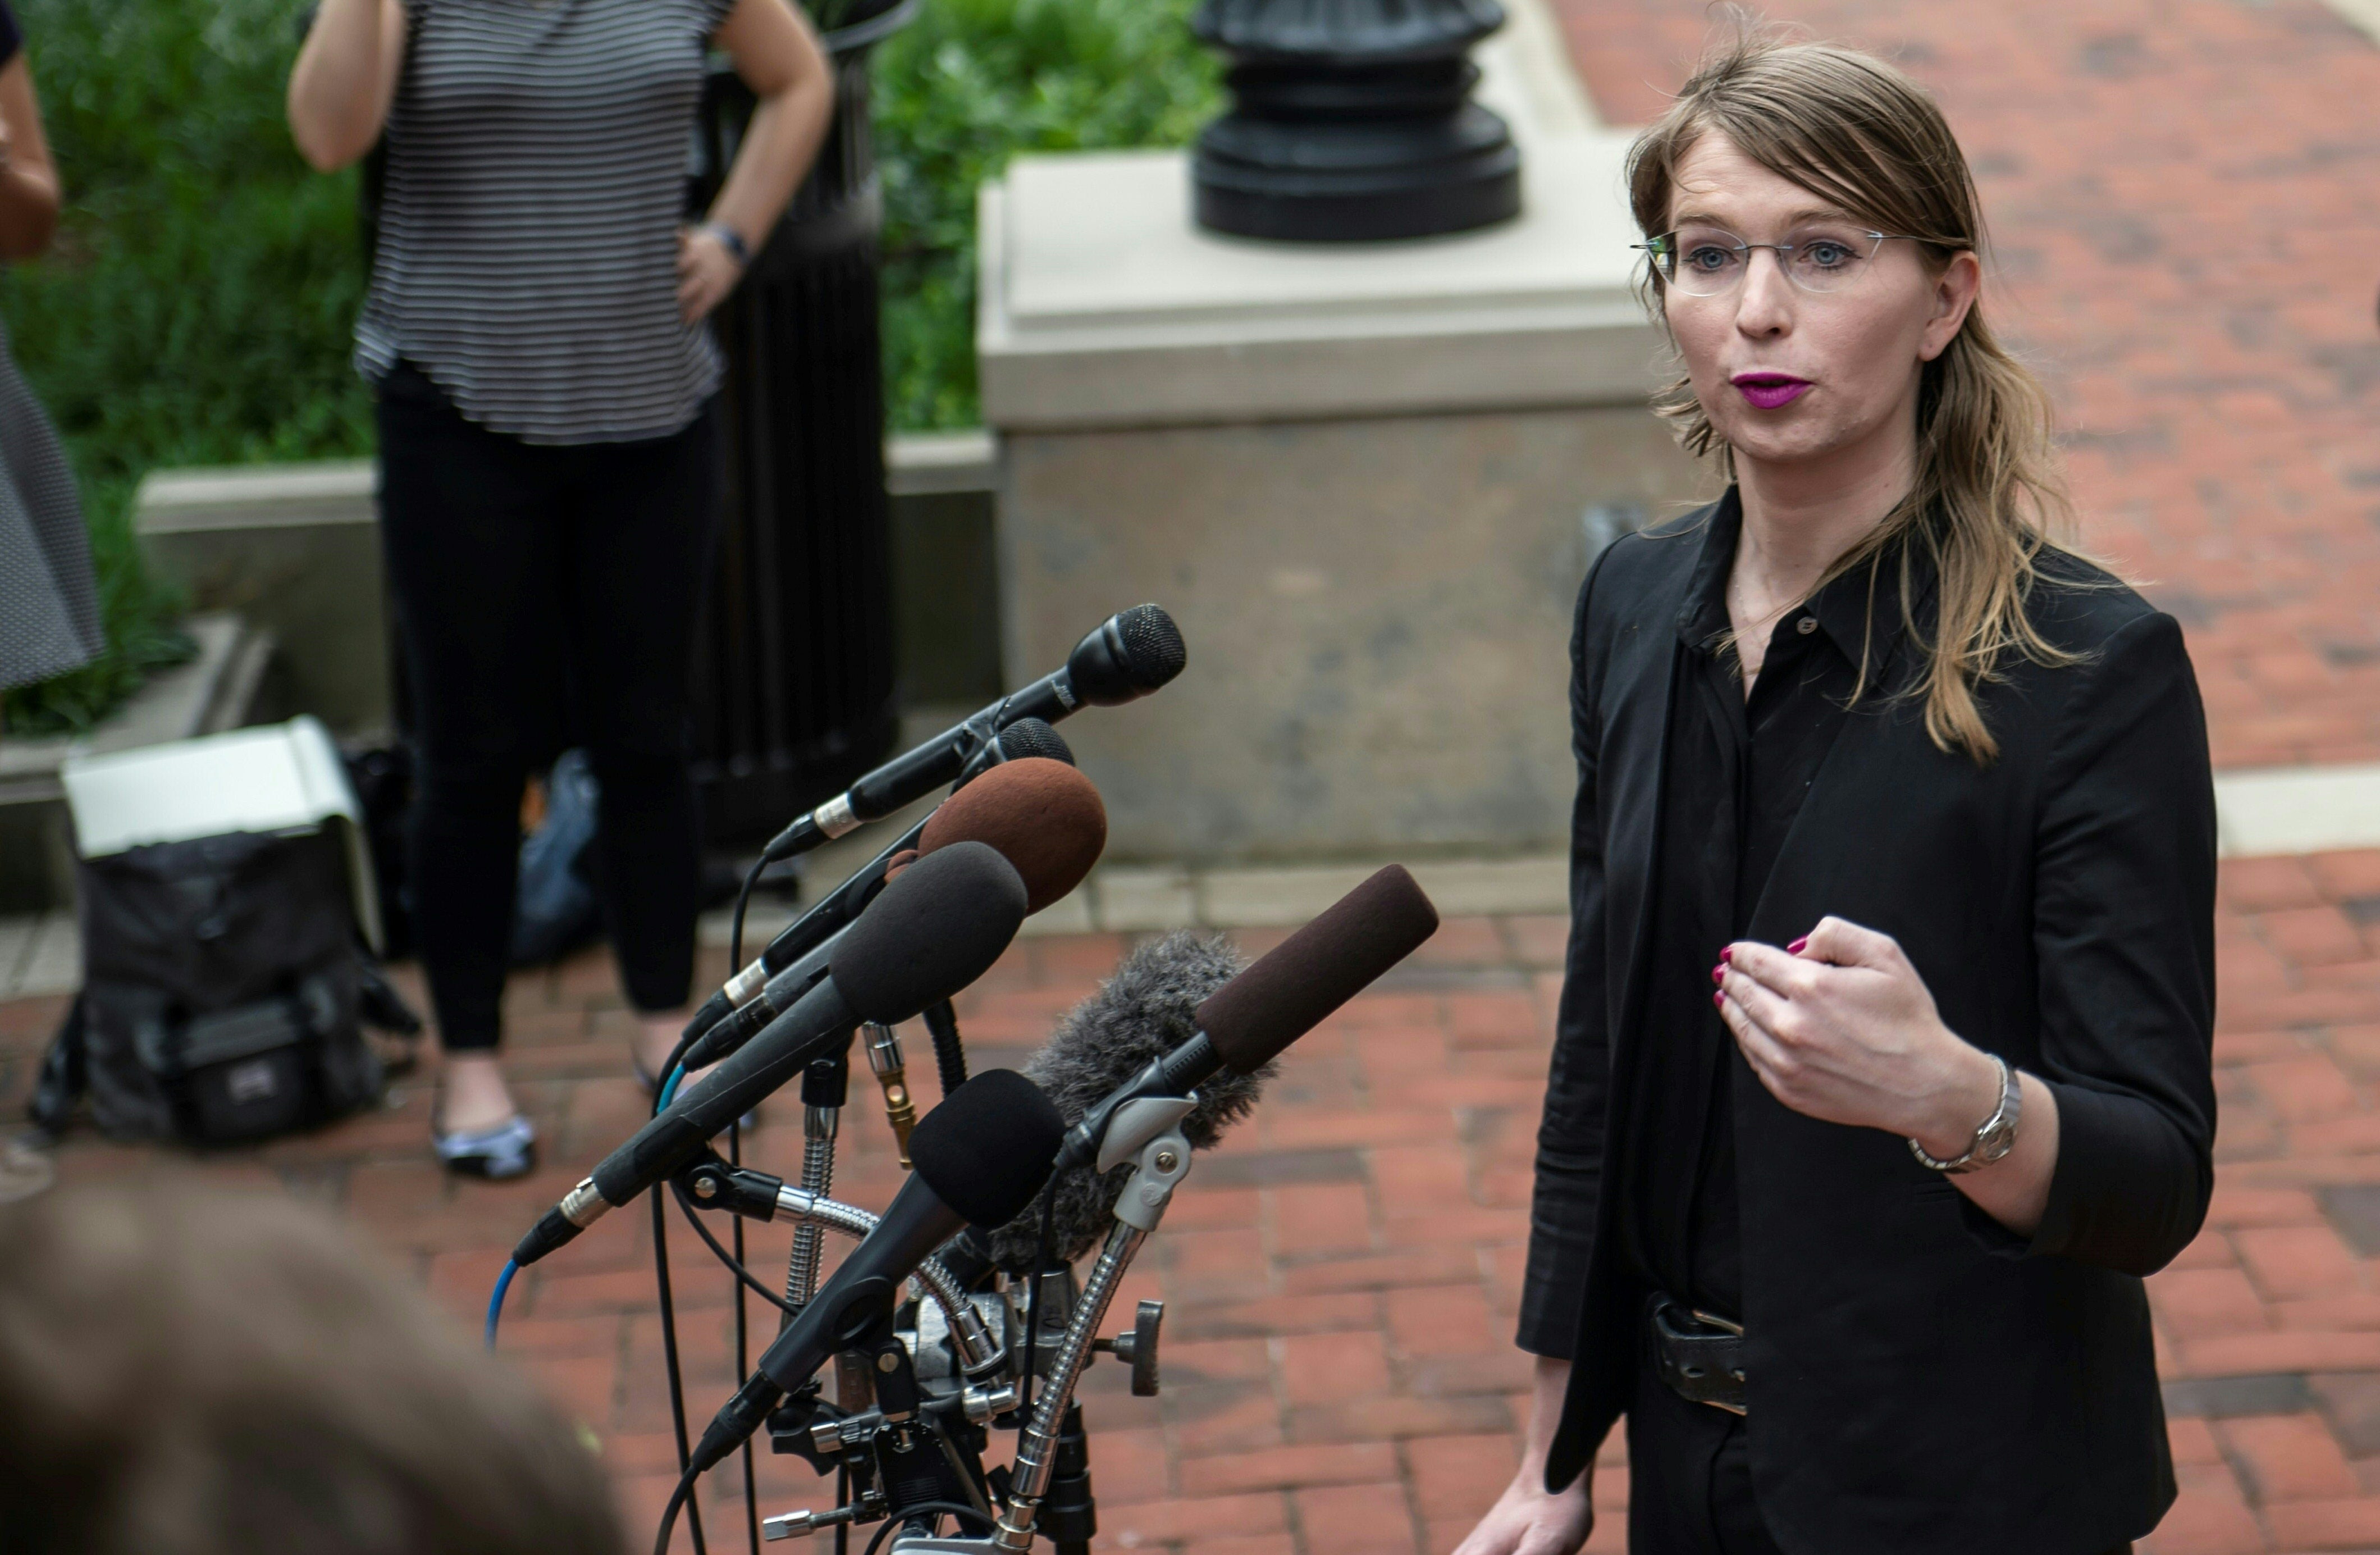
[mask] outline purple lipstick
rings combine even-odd
[[[1785,373],[1756,371],[1739,374],[1730,380],[1751,405],[1759,409],[1775,409],[1790,404],[1813,386],[1810,382]]]

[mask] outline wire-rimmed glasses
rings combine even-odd
[[[1857,280],[1884,242],[1907,236],[1868,230],[1853,224],[1825,222],[1798,227],[1778,243],[1751,243],[1719,226],[1694,224],[1631,246],[1645,252],[1666,284],[1689,296],[1712,297],[1730,292],[1744,280],[1755,249],[1772,250],[1781,272],[1802,291],[1816,294],[1839,291]]]

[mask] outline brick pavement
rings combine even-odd
[[[1775,0],[1765,14],[1893,55],[1938,92],[1975,165],[2000,261],[1986,302],[2057,388],[2070,431],[2070,462],[2087,543],[2115,560],[2185,625],[2214,722],[2218,767],[2380,759],[2380,337],[2374,326],[2380,236],[2380,49],[2318,0]],[[1552,0],[1597,109],[1611,123],[1639,124],[1658,112],[1698,48],[1712,10],[1697,0]]]
[[[1259,1112],[1197,1167],[1118,1306],[1151,1294],[1169,1301],[1161,1397],[1131,1399],[1117,1367],[1094,1367],[1087,1389],[1106,1547],[1221,1555],[1325,1555],[1449,1549],[1511,1473],[1528,1374],[1509,1342],[1524,1234],[1528,1165],[1564,926],[1553,917],[1451,919],[1415,961],[1293,1051]],[[2220,1181],[2209,1230],[2151,1285],[2185,1496],[2150,1548],[2157,1555],[2380,1548],[2380,851],[2227,864],[2221,917]],[[513,1237],[638,1117],[639,1099],[625,1069],[625,1020],[602,956],[591,954],[512,990],[513,1065],[549,1145],[547,1167],[530,1182],[500,1187],[443,1180],[425,1150],[427,1075],[400,1084],[387,1111],[308,1137],[200,1160],[72,1136],[59,1155],[67,1180],[189,1170],[334,1203],[468,1324]],[[503,1344],[601,1439],[632,1526],[649,1526],[669,1481],[670,1448],[645,1221],[621,1212],[523,1279],[509,1306]],[[1017,1063],[1122,952],[1117,936],[1024,941],[962,1006],[978,1064]],[[672,1237],[696,1408],[705,1415],[729,1391],[724,1283],[681,1229]],[[895,1185],[888,1138],[856,1079],[839,1193],[880,1205]],[[0,1109],[19,1106],[57,1001],[0,1003]],[[790,1175],[800,1140],[789,1103],[763,1118],[752,1157]],[[798,1462],[762,1460],[763,1511],[810,1503],[810,1480]],[[1609,1452],[1596,1484],[1605,1520],[1590,1549],[1619,1551],[1625,1471]],[[779,1264],[786,1233],[759,1228],[755,1263]],[[709,1515],[732,1519],[733,1473],[722,1476]],[[1243,932],[1254,951],[1278,931]],[[931,1099],[930,1062],[914,1070]]]

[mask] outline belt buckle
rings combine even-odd
[[[1699,1340],[1707,1342],[1721,1334],[1740,1342],[1744,1332],[1742,1325],[1716,1315],[1665,1299],[1656,1306],[1653,1316],[1656,1331],[1675,1342],[1691,1342]],[[1675,1371],[1679,1379],[1671,1382],[1672,1389],[1689,1403],[1700,1403],[1743,1417],[1747,1413],[1745,1404],[1701,1396],[1702,1387],[1688,1388],[1687,1384],[1699,1384],[1704,1377],[1703,1363],[1707,1357],[1696,1356],[1691,1361],[1673,1355],[1664,1355],[1665,1365]],[[1671,1323],[1671,1313],[1682,1313],[1706,1331],[1698,1335],[1682,1332]],[[1740,1389],[1742,1381],[1741,1368],[1731,1368],[1732,1379]]]

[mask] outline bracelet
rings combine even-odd
[[[1996,1111],[1978,1126],[1963,1152],[1947,1160],[1935,1158],[1913,1136],[1905,1140],[1912,1153],[1923,1166],[1949,1175],[1968,1172],[2003,1159],[2013,1147],[2021,1114],[2022,1093],[2015,1073],[2004,1060],[1996,1055],[1990,1055],[2000,1077],[2000,1098]]]
[[[710,221],[703,224],[700,230],[710,234],[741,267],[748,267],[750,261],[749,249],[741,234],[723,222]]]

